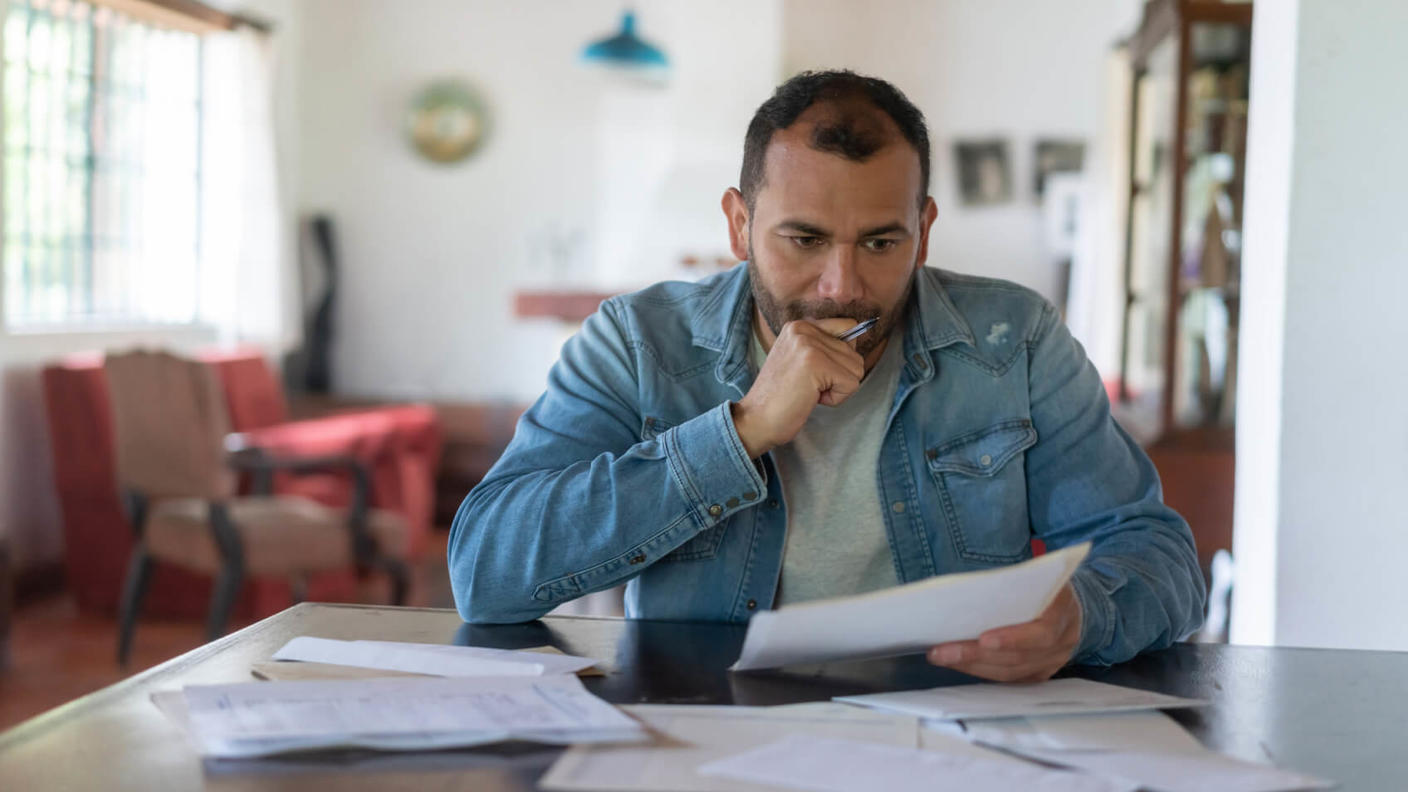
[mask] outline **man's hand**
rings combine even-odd
[[[791,441],[801,429],[817,404],[840,405],[858,389],[865,372],[863,359],[850,343],[833,337],[858,323],[849,317],[819,320],[799,320],[783,325],[751,389],[732,409],[736,430],[750,458],[755,459],[775,447]]]
[[[1078,644],[1081,633],[1082,617],[1079,602],[1069,582],[1043,613],[1034,620],[1026,623],[998,628],[983,633],[977,640],[952,642],[931,647],[927,656],[930,663],[950,668],[974,676],[1001,682],[1039,682],[1047,679],[1069,662]]]

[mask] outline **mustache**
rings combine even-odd
[[[819,301],[793,301],[786,304],[783,311],[787,322],[802,319],[815,319],[848,318],[860,322],[879,317],[882,312],[878,306],[858,300],[842,303],[831,300]]]

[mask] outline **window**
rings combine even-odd
[[[199,289],[200,136],[202,43],[198,34],[156,28],[107,9],[72,0],[10,0],[4,23],[3,132],[3,317],[9,330],[34,330],[137,323],[190,323],[196,320]]]

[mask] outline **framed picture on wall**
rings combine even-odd
[[[1010,201],[1012,197],[1012,182],[1010,161],[1007,140],[997,138],[976,140],[961,140],[954,143],[953,147],[960,201],[964,206],[978,206],[998,204]]]
[[[1049,174],[1061,172],[1078,172],[1082,170],[1085,150],[1085,141],[1065,139],[1040,139],[1035,142],[1033,161],[1034,185],[1034,196],[1038,202],[1044,197],[1046,180]]]

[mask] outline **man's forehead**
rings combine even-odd
[[[920,164],[917,152],[901,137],[891,140],[862,161],[851,160],[838,153],[819,150],[812,145],[811,131],[796,124],[775,134],[766,151],[763,180],[758,195],[758,207],[769,214],[807,212],[826,214],[842,211],[870,215],[888,214],[906,217],[917,208],[916,197],[920,190]]]

